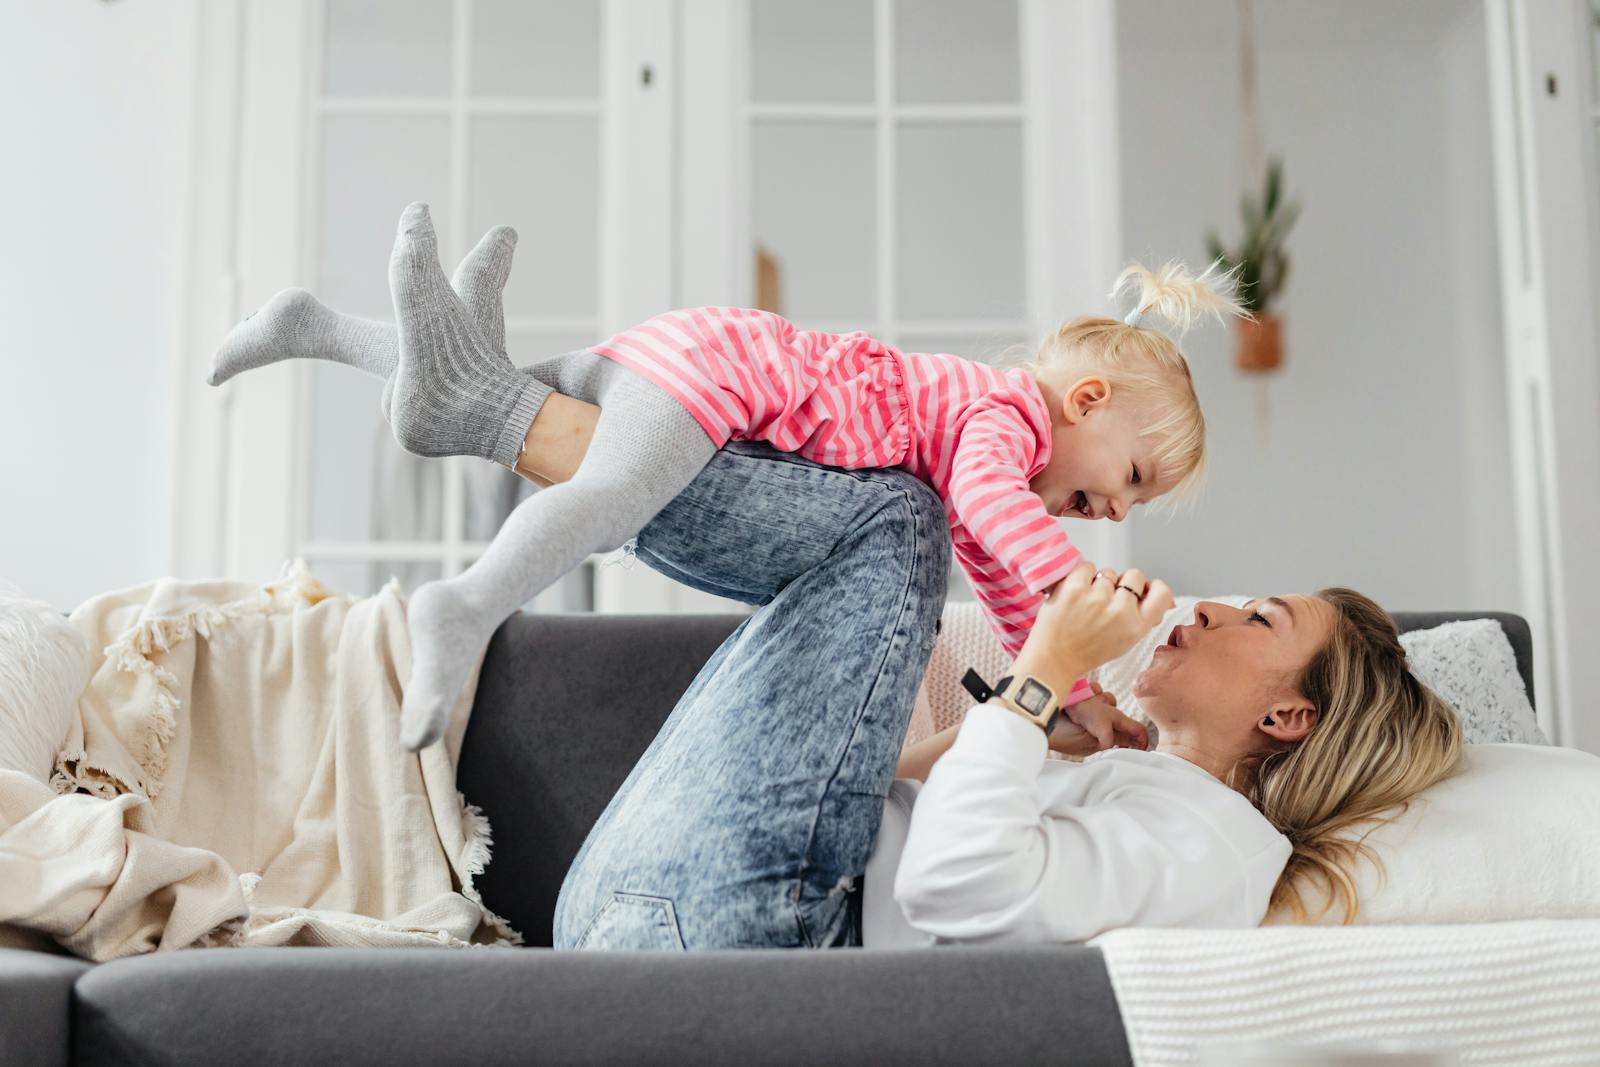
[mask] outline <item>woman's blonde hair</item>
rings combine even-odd
[[[1205,452],[1205,424],[1186,359],[1171,336],[1147,324],[1149,318],[1159,316],[1181,335],[1199,320],[1211,315],[1221,322],[1225,315],[1249,316],[1236,297],[1234,275],[1222,273],[1218,262],[1196,277],[1180,262],[1170,261],[1154,272],[1135,262],[1119,275],[1110,297],[1115,301],[1126,290],[1136,291],[1135,309],[1145,321],[1136,326],[1113,318],[1082,316],[1067,322],[1043,342],[1024,366],[1036,377],[1062,390],[1086,373],[1100,373],[1110,384],[1114,393],[1128,396],[1151,418],[1140,434],[1154,439],[1153,457],[1159,476],[1179,498],[1191,494],[1203,476]]]
[[[1297,689],[1318,712],[1315,726],[1302,741],[1241,760],[1231,780],[1291,843],[1293,852],[1274,889],[1270,910],[1288,909],[1301,922],[1308,918],[1304,889],[1313,884],[1323,891],[1324,912],[1342,902],[1344,923],[1354,920],[1360,906],[1352,871],[1359,857],[1371,860],[1381,873],[1381,861],[1365,842],[1366,834],[1401,814],[1412,797],[1451,774],[1460,760],[1462,739],[1458,719],[1450,707],[1411,673],[1393,621],[1378,604],[1351,589],[1334,587],[1315,594],[1337,610],[1332,634],[1302,672]],[[1364,822],[1371,825],[1359,836],[1351,831]]]

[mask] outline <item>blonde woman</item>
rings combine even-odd
[[[970,709],[962,725],[900,752],[933,641],[949,564],[949,536],[937,494],[902,471],[839,471],[754,444],[728,447],[638,535],[637,556],[672,578],[760,606],[707,663],[602,814],[569,869],[554,913],[556,948],[690,950],[744,947],[888,947],[949,941],[1071,942],[1125,925],[1255,926],[1274,902],[1295,906],[1300,886],[1322,884],[1349,914],[1359,906],[1349,876],[1359,856],[1344,833],[1365,819],[1384,816],[1453,769],[1459,755],[1460,731],[1450,710],[1408,672],[1393,624],[1372,601],[1345,589],[1257,601],[1244,610],[1206,603],[1173,632],[1137,684],[1142,703],[1160,727],[1160,747],[1144,752],[1142,728],[1110,708],[1114,731],[1099,738],[1023,694],[1029,681],[1056,697],[1085,672],[1130,648],[1171,603],[1163,584],[1082,565],[1051,591],[1001,693]],[[570,461],[546,457],[545,476],[559,480]],[[1046,760],[1048,749],[1090,758],[1081,763]]]
[[[868,872],[896,870],[894,900],[867,915],[867,938],[878,943],[915,943],[933,936],[957,940],[1081,940],[1120,926],[1250,926],[1275,907],[1304,918],[1303,890],[1332,903],[1348,922],[1360,908],[1351,874],[1363,853],[1351,828],[1398,812],[1405,801],[1450,773],[1460,756],[1460,728],[1452,711],[1410,673],[1393,621],[1373,601],[1349,589],[1331,588],[1310,596],[1268,597],[1240,608],[1201,602],[1190,624],[1175,626],[1135,684],[1141,705],[1159,729],[1157,750],[1111,750],[1081,764],[1044,761],[1045,749],[1060,743],[1034,736],[1012,715],[976,707],[964,723],[913,747],[902,760],[897,774],[927,784],[896,783],[891,814],[916,797],[908,836],[890,814],[883,836],[905,842],[902,855],[885,858],[883,842]],[[1107,624],[1097,633],[1070,607],[1086,583],[1069,580],[1051,600],[1012,671],[1055,682],[1126,650],[1126,632]],[[1132,570],[1120,582],[1143,586],[1143,576]]]

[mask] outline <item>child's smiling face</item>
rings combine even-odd
[[[1114,403],[1110,384],[1103,378],[1091,375],[1075,381],[1062,393],[1040,381],[1040,388],[1052,412],[1053,434],[1052,456],[1046,467],[1031,479],[1030,486],[1053,516],[1122,521],[1135,504],[1146,503],[1170,489],[1173,479],[1164,479],[1156,467],[1150,441],[1140,435],[1142,419],[1128,402]]]

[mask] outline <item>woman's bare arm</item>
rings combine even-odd
[[[593,436],[600,410],[598,406],[558,393],[552,393],[547,398],[528,429],[515,473],[542,487],[570,480],[583,460]]]
[[[925,781],[934,763],[950,748],[959,730],[959,726],[952,726],[908,747],[902,754],[895,773],[897,778]]]

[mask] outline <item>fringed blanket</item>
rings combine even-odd
[[[397,743],[401,687],[411,668],[404,599],[394,583],[366,600],[332,594],[297,563],[272,585],[165,580],[95,598],[71,614],[93,652],[92,676],[49,787],[20,772],[0,770],[0,925],[45,933],[78,956],[99,961],[156,950],[203,946],[458,946],[517,943],[519,936],[484,907],[472,883],[489,859],[489,826],[455,789],[455,764],[477,677],[467,687],[443,743],[412,755]]]

